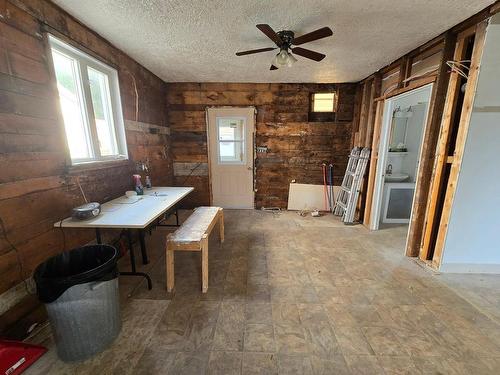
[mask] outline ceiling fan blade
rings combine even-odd
[[[263,52],[271,51],[277,49],[275,48],[270,47],[268,48],[264,48],[252,50],[249,50],[240,52],[236,52],[237,57],[238,56],[242,56],[245,55],[258,53]]]
[[[275,66],[276,65],[271,65],[270,70],[276,70],[279,68]]]
[[[292,52],[296,54],[318,62],[322,60],[326,57],[326,55],[310,50],[299,47],[294,47],[296,48],[292,48]]]
[[[265,24],[259,24],[255,26],[274,42],[278,45],[281,45],[283,42],[279,36],[276,33],[269,25]]]
[[[333,35],[333,31],[328,27],[324,27],[309,33],[303,35],[296,38],[294,38],[293,43],[295,45],[300,45],[309,42],[327,37]]]

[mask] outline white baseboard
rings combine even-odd
[[[500,274],[500,264],[485,264],[463,263],[445,263],[441,265],[439,271],[443,273],[474,273],[481,274],[479,273],[488,274]]]

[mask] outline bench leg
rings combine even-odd
[[[169,248],[169,245],[167,241],[166,258],[166,267],[167,287],[167,291],[171,293],[174,288],[174,250]]]
[[[224,215],[222,209],[219,212],[219,227],[220,243],[222,244],[224,241]]]
[[[208,288],[208,236],[206,235],[205,234],[201,241],[202,264],[202,293],[206,293]]]

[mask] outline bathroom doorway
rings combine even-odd
[[[374,189],[370,220],[370,229],[378,230],[381,225],[396,224],[404,225],[410,222],[417,176],[425,127],[428,121],[429,106],[433,84],[429,84],[390,98],[385,101],[382,120]]]

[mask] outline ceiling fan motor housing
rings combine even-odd
[[[282,42],[282,43],[277,46],[281,48],[279,49],[283,49],[288,50],[291,46],[293,44],[294,36],[294,32],[289,30],[285,30],[277,32],[277,34],[280,38]]]

